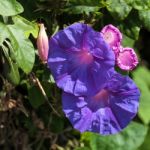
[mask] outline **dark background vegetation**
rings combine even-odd
[[[150,0],[16,0],[0,0],[0,150],[150,150],[150,132],[149,128],[150,118],[150,33]],[[42,64],[37,55],[36,39],[38,35],[38,23],[44,23],[46,27],[46,31],[49,37],[74,22],[83,22],[91,25],[95,30],[99,31],[107,24],[112,24],[118,27],[123,32],[123,45],[134,48],[139,58],[139,65],[130,75],[141,90],[141,95],[139,111],[136,117],[123,132],[116,135],[106,136],[105,137],[98,134],[90,133],[85,133],[81,134],[72,128],[70,123],[64,116],[61,106],[61,90],[57,88],[48,68],[46,64]]]

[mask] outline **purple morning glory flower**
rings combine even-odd
[[[69,119],[75,129],[79,130],[80,132],[89,131],[99,133],[103,135],[115,134],[125,128],[137,113],[139,102],[140,92],[139,90],[133,81],[127,76],[123,76],[117,73],[114,73],[111,78],[103,87],[97,94],[91,97],[84,97],[82,96],[78,97],[71,94],[67,93],[64,92],[62,97],[63,109],[66,115]]]
[[[114,67],[115,61],[114,54],[111,49],[105,41],[100,33],[95,31],[89,26],[85,24],[81,23],[76,23],[72,25],[59,32],[50,39],[49,45],[49,49],[48,64],[50,68],[58,87],[62,88],[65,92],[71,93],[77,96],[92,95],[98,92],[98,91],[102,86],[109,78],[109,73]]]

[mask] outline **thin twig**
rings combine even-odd
[[[34,81],[39,88],[43,95],[45,99],[51,108],[54,112],[55,113],[60,117],[60,116],[53,106],[51,104],[49,101],[49,100],[41,84],[39,80],[35,75],[34,73],[31,73],[32,77],[34,80]]]

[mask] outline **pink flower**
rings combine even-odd
[[[138,59],[136,54],[132,48],[131,48],[125,47],[127,48],[122,48],[122,49],[118,54],[116,62],[117,64],[120,68],[120,69],[125,70],[132,70],[136,67],[138,63]]]
[[[49,46],[48,37],[45,30],[44,24],[39,24],[40,28],[39,33],[37,40],[37,44],[38,52],[40,59],[45,63],[47,61]]]
[[[120,69],[125,70],[127,71],[132,70],[136,67],[138,63],[138,59],[136,55],[136,54],[132,48],[123,48],[121,44],[122,40],[122,34],[119,30],[119,29],[110,24],[108,25],[106,25],[101,31],[102,35],[105,40],[109,45],[112,49],[114,51],[115,55],[116,64]]]
[[[122,35],[118,28],[114,27],[113,25],[109,24],[110,25],[106,25],[101,31],[101,33],[102,33],[105,40],[110,46],[111,48],[120,46],[122,39]]]

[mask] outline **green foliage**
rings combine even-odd
[[[0,5],[0,15],[5,16],[11,16],[19,14],[23,12],[23,7],[19,4],[21,3],[19,3],[15,0],[5,0],[3,1],[1,0]]]
[[[24,33],[26,38],[28,38],[30,35],[31,33],[34,37],[35,39],[38,35],[38,28],[39,30],[37,23],[31,22],[22,17],[18,15],[19,16],[13,16],[12,18],[13,22],[15,22],[16,29],[17,28],[21,29]]]
[[[141,91],[140,105],[139,110],[139,116],[143,121],[144,123],[148,124],[150,121],[150,108],[149,110],[150,106],[150,88],[149,90],[150,84],[150,71],[144,67],[139,67],[133,74],[133,76],[134,80],[140,89]]]
[[[65,11],[71,14],[80,14],[84,13],[88,15],[88,14],[92,12],[96,12],[101,8],[105,6],[106,6],[106,2],[105,4],[104,1],[101,1],[101,4],[99,0],[94,0],[96,1],[90,0],[83,0],[85,1],[81,0],[70,0],[68,6],[69,7],[65,9]]]
[[[31,86],[29,90],[28,91],[29,97],[29,101],[34,108],[38,108],[40,106],[45,102],[45,98],[41,92],[39,88],[40,87],[35,86]]]
[[[139,149],[140,150],[150,150],[150,141],[149,143],[150,137],[150,130],[149,130],[145,139],[144,143],[142,145]]]
[[[128,3],[126,0],[107,0],[108,5],[109,4],[107,8],[108,10],[115,19],[118,19],[123,20],[127,17],[130,12],[132,8]]]
[[[139,0],[132,0],[132,4],[133,8],[137,9],[138,10],[145,10],[150,9],[150,1],[148,0],[141,0],[143,1]]]
[[[99,150],[97,149],[106,150],[110,149],[113,150],[127,150],[125,149],[132,150],[137,149],[143,142],[147,132],[147,127],[146,127],[143,125],[133,122],[123,131],[122,132],[122,133],[116,135],[106,136],[100,136],[100,135],[88,132],[82,134],[81,139],[83,141],[92,149],[90,150]]]
[[[139,19],[140,19],[143,26],[150,31],[150,9],[146,10],[143,10],[139,11]]]
[[[18,67],[18,65],[14,62],[12,60],[8,55],[8,50],[5,46],[5,53],[4,51],[5,55],[5,58],[3,58],[4,64],[3,63],[4,68],[3,73],[5,77],[6,75],[6,77],[11,83],[15,85],[19,84],[20,78]]]

